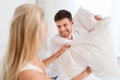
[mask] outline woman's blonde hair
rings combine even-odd
[[[38,6],[33,4],[24,4],[19,6],[18,6],[15,11],[14,14],[11,24],[10,33],[10,37],[8,49],[7,53],[5,57],[4,68],[4,80],[17,80],[19,72],[20,69],[26,64],[32,60],[35,55],[39,50],[40,49],[45,32],[44,30],[45,25],[44,14],[43,10]]]

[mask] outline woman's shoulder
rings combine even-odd
[[[19,79],[17,80],[46,80],[46,76],[43,72],[39,72],[31,69],[32,70],[26,70],[19,73],[19,78],[18,76]]]
[[[24,66],[23,68],[19,71],[19,80],[44,80],[45,76],[46,76],[45,72],[40,68],[30,63]],[[23,78],[21,79],[21,78]],[[24,78],[24,79],[23,79]]]
[[[34,70],[40,72],[44,72],[42,69],[30,63],[29,63],[26,65],[22,68],[21,68],[19,72],[22,72],[28,70]]]

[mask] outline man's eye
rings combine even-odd
[[[59,28],[62,26],[57,26]]]
[[[62,25],[64,26],[68,25],[66,24]]]

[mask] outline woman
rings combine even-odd
[[[62,54],[65,50],[69,48],[70,46],[65,44],[53,55],[46,59],[42,61],[39,57],[38,54],[44,40],[46,36],[47,28],[46,22],[44,18],[44,13],[42,9],[36,5],[32,4],[25,4],[18,6],[15,11],[12,21],[10,31],[10,38],[9,42],[8,51],[5,58],[4,67],[4,74],[3,80],[50,80],[50,78],[46,76],[46,74],[45,67],[46,67],[53,61]],[[78,78],[84,78],[90,74],[90,70],[87,69],[81,74],[75,77],[73,80],[78,80]]]

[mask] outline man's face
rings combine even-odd
[[[66,18],[65,18],[61,20],[56,22],[57,28],[59,33],[61,37],[68,38],[68,39],[71,38],[72,31],[73,21],[70,21]]]

